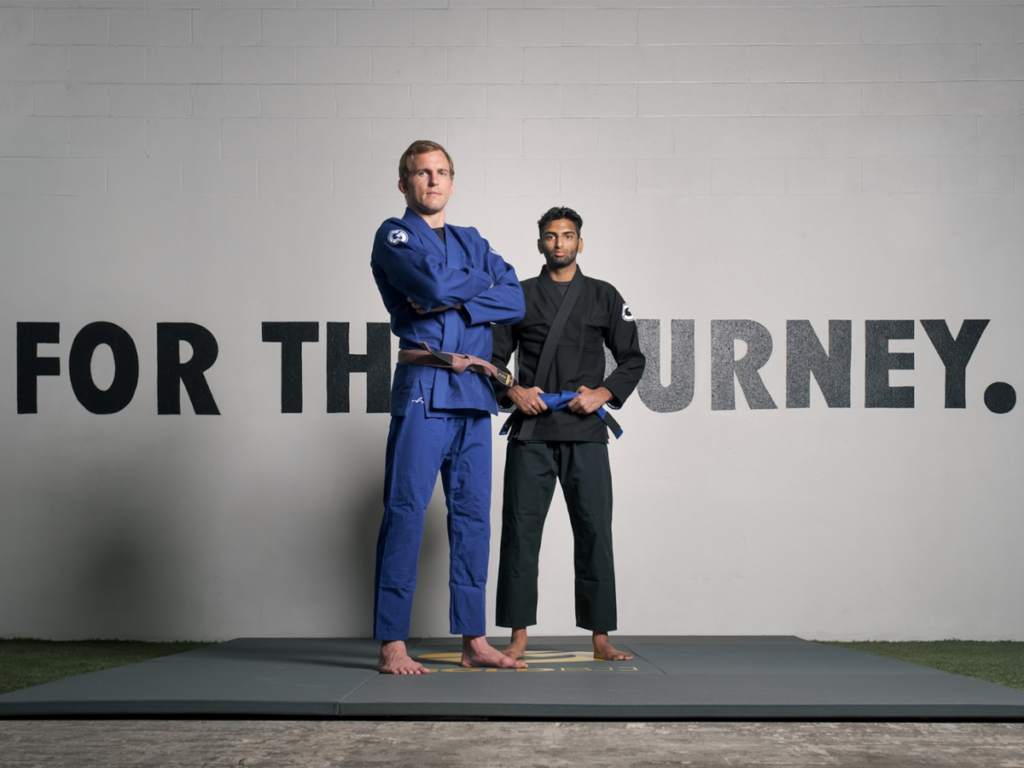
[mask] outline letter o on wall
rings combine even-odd
[[[68,364],[70,381],[76,397],[83,407],[95,414],[110,414],[118,412],[125,408],[133,398],[137,387],[139,374],[139,362],[137,350],[131,337],[125,330],[115,324],[107,322],[94,322],[82,328],[76,336],[71,347]],[[92,376],[92,359],[95,351],[99,345],[107,345],[112,351],[115,369],[113,380],[108,389],[102,390],[97,387]]]

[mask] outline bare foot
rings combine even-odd
[[[510,644],[501,652],[510,659],[519,660],[525,658],[525,653],[527,645],[527,630],[524,628],[514,628],[511,635]]]
[[[384,641],[381,645],[380,658],[377,665],[378,671],[385,674],[428,674],[430,670],[414,660],[408,655],[404,641]]]
[[[489,667],[522,669],[528,667],[526,663],[509,657],[491,646],[483,636],[469,636],[463,635],[463,648],[461,666],[466,667]]]
[[[607,633],[600,633],[594,632],[593,637],[594,655],[595,659],[610,660],[618,661],[623,660],[631,660],[635,657],[631,654],[617,649],[611,644]]]

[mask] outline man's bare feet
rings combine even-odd
[[[385,674],[425,674],[431,671],[414,660],[408,655],[404,641],[382,641],[380,656],[377,666],[378,671]]]
[[[593,632],[594,657],[597,659],[618,661],[623,660],[631,660],[634,658],[632,654],[618,650],[611,644],[607,633],[603,633]]]
[[[489,667],[522,669],[527,667],[527,663],[509,657],[491,646],[483,636],[473,636],[463,635],[462,667]]]
[[[525,658],[525,653],[528,641],[526,628],[514,628],[511,635],[510,644],[501,652],[510,659],[519,660]]]

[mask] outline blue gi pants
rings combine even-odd
[[[454,634],[478,636],[486,634],[485,604],[490,532],[491,454],[492,440],[490,415],[482,411],[479,415],[426,418],[424,409],[413,407],[403,416],[392,418],[387,445],[384,491],[384,513],[377,545],[374,616],[374,637],[379,640],[404,640],[409,636],[412,604],[426,508],[440,472],[448,508],[447,525],[450,550],[450,631]]]

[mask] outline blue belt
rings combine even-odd
[[[578,396],[577,392],[563,391],[559,393],[539,393],[538,396],[550,411],[564,410],[570,402]],[[595,412],[618,440],[624,432],[615,419],[601,406]],[[499,434],[503,435],[507,434],[513,421],[519,412],[515,411],[506,421]]]

